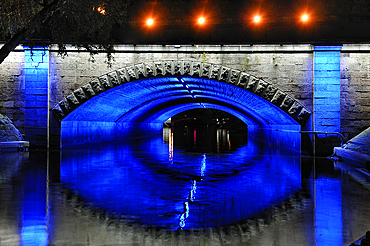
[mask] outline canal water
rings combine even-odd
[[[72,149],[63,149],[59,152],[0,153],[0,245],[299,245],[347,245],[363,236],[370,227],[370,183],[355,167],[343,162],[334,162],[326,158],[309,158],[287,148],[277,148],[270,144],[262,143],[232,131],[218,130],[206,142],[203,130],[194,128],[175,139],[170,128],[165,128],[163,136],[145,139],[90,146]]]

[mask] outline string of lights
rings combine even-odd
[[[204,26],[208,24],[210,20],[207,17],[203,16],[199,16],[194,22],[199,26]],[[263,23],[265,19],[259,14],[255,14],[257,15],[253,15],[250,22],[256,24],[261,24]],[[148,17],[145,22],[145,26],[150,27],[155,27],[158,22],[160,21],[156,21],[155,18],[152,17]],[[299,19],[299,22],[304,23],[308,23],[311,19],[310,15],[306,13],[302,13]]]

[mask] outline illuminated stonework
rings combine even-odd
[[[75,109],[90,99],[101,93],[113,88],[127,83],[144,79],[167,77],[177,78],[178,83],[182,77],[186,77],[207,79],[222,82],[246,90],[254,95],[260,97],[281,109],[297,122],[303,125],[310,116],[311,112],[298,101],[289,95],[268,82],[246,73],[238,70],[215,64],[189,61],[159,61],[157,62],[142,63],[128,66],[105,74],[89,82],[66,97],[53,108],[52,110],[57,119],[62,120]],[[212,92],[208,91],[203,91],[205,96]],[[146,98],[141,98],[143,105]],[[180,89],[178,95],[182,95]],[[175,85],[172,89],[176,89]]]

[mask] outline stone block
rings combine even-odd
[[[211,67],[209,75],[209,78],[213,80],[217,80],[219,79],[219,75],[221,67],[221,65],[219,65],[213,64]]]
[[[104,88],[106,90],[112,88],[113,86],[110,82],[107,76],[108,75],[101,75],[103,76],[98,77],[98,79],[100,83]]]
[[[79,106],[80,104],[79,100],[78,100],[74,94],[75,93],[72,93],[66,97],[70,103],[71,107],[75,108]]]
[[[280,104],[280,108],[284,110],[284,111],[288,111],[291,106],[293,105],[294,101],[294,99],[292,97],[288,96],[286,96],[283,101],[281,105]]]
[[[136,77],[138,79],[142,79],[146,77],[145,68],[144,69],[144,64],[137,64],[135,65]]]
[[[255,91],[255,89],[259,82],[259,79],[253,76],[250,76],[248,82],[248,83],[245,88],[247,90],[253,92]]]
[[[116,71],[115,71],[108,73],[107,76],[110,83],[113,87],[117,86],[121,84],[121,81],[119,79]]]
[[[127,81],[132,81],[137,79],[137,76],[135,70],[135,66],[128,66],[127,68],[126,66],[127,77]]]
[[[266,89],[269,84],[266,82],[260,79],[261,80],[259,80],[254,92],[257,95],[262,96],[264,93]]]
[[[233,69],[231,69],[230,74],[229,83],[235,85],[237,85],[239,83],[239,79],[241,72],[237,70]]]
[[[207,63],[202,63],[201,75],[200,76],[204,78],[208,78],[210,77],[212,65]]]
[[[193,62],[192,64],[192,68],[191,75],[195,77],[201,77],[201,63],[197,62]]]
[[[175,76],[179,76],[183,74],[183,67],[182,69],[183,65],[183,62],[181,61],[177,61],[175,62],[174,63],[174,74]]]
[[[220,69],[219,76],[218,80],[224,82],[228,83],[229,81],[229,77],[231,69],[223,66]]]
[[[83,90],[85,94],[88,98],[91,98],[95,96],[96,94],[92,87],[93,86],[89,83],[87,84],[86,84],[81,87]]]
[[[292,106],[288,109],[287,113],[293,117],[293,118],[302,110],[303,106],[299,103],[296,101],[295,101]]]
[[[245,89],[248,84],[250,77],[250,75],[246,73],[242,72],[240,76],[240,79],[238,84],[235,84],[239,87]]]
[[[66,115],[62,109],[59,105],[58,103],[56,106],[52,108],[52,111],[54,116],[57,121],[61,121]]]
[[[155,77],[155,73],[154,64],[152,63],[144,63],[145,70],[146,76],[147,77]]]
[[[120,82],[120,84],[126,83],[128,81],[127,76],[127,72],[126,68],[121,68],[123,69],[120,69],[116,71],[117,73],[118,78]]]
[[[72,108],[70,104],[66,98],[64,98],[60,103],[59,101],[59,105],[65,114],[70,114],[68,113],[72,112]]]
[[[192,67],[190,62],[188,61],[184,61],[183,66],[183,73],[181,73],[185,76],[191,76],[191,67]]]
[[[160,62],[156,62],[154,63],[155,71],[155,75],[159,77],[159,76],[163,76],[164,74],[164,68],[162,63]]]
[[[311,114],[307,109],[303,108],[298,114],[296,117],[297,121],[302,124],[306,122],[309,118]]]
[[[105,91],[105,90],[101,84],[100,83],[98,79],[93,79],[95,80],[90,81],[90,84],[96,95],[97,94],[98,94],[104,91]]]
[[[266,100],[271,101],[278,90],[277,88],[270,84],[267,87],[263,96]]]
[[[171,61],[165,61],[163,64],[163,75],[165,76],[169,76],[173,75],[173,62]]]

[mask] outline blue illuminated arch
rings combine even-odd
[[[305,123],[310,115],[310,111],[294,98],[283,92],[271,84],[246,73],[219,65],[187,61],[163,61],[161,62],[143,63],[125,67],[101,76],[84,85],[65,98],[53,108],[54,115],[59,120],[67,127],[76,129],[73,135],[80,134],[91,139],[91,134],[111,134],[117,131],[121,132],[125,129],[132,131],[134,135],[160,131],[163,122],[172,116],[183,111],[196,108],[210,108],[219,109],[234,115],[250,126],[256,126],[266,128],[285,126],[299,126]],[[92,122],[105,122],[99,126],[91,126]],[[141,133],[137,132],[138,128],[141,128]],[[82,129],[95,129],[91,131]],[[120,137],[124,136],[120,132]]]

